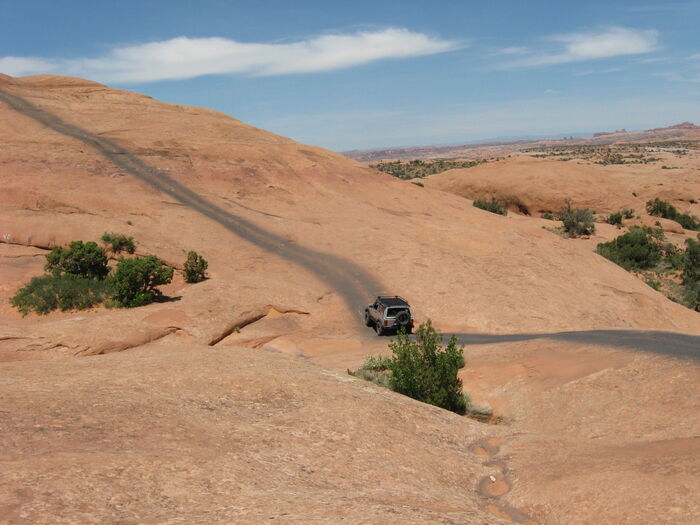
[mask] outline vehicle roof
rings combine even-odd
[[[409,306],[408,302],[404,299],[398,296],[378,296],[376,299],[384,305],[389,307],[394,306],[398,306],[407,307]]]

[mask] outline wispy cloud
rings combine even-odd
[[[599,70],[593,70],[581,71],[573,74],[576,76],[587,76],[597,74],[607,74],[619,72],[623,71],[623,68],[617,67],[608,68]]]
[[[465,46],[462,42],[444,40],[401,28],[389,28],[376,31],[363,31],[347,34],[327,34],[300,41],[287,43],[250,43],[215,37],[209,38],[197,38],[179,37],[164,41],[117,47],[102,56],[58,60],[39,57],[0,57],[0,71],[13,76],[41,73],[58,73],[85,77],[105,82],[138,83],[183,79],[212,74],[240,74],[262,76],[321,72],[348,68],[384,59],[415,57],[447,52]]]
[[[521,46],[514,46],[510,47],[503,48],[498,51],[499,54],[512,55],[521,55],[528,54],[532,51],[529,48]]]
[[[528,67],[545,66],[615,57],[620,56],[642,54],[652,52],[658,49],[658,30],[642,30],[615,26],[595,31],[563,34],[548,36],[545,40],[552,43],[554,48],[550,51],[531,54],[531,55],[503,65],[504,68]]]
[[[682,73],[678,72],[663,72],[654,74],[654,75],[668,80],[674,82],[681,82],[700,83],[700,72],[686,72]]]
[[[56,70],[56,64],[44,59],[37,57],[24,57],[6,56],[0,58],[0,72],[14,76],[20,76],[37,73],[37,72],[50,73]]]

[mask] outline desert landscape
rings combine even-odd
[[[691,218],[700,215],[700,144],[694,124],[654,135],[611,134],[591,139],[586,146],[611,148],[608,152],[546,142],[490,152],[485,161],[406,181],[329,150],[295,142],[209,109],[164,103],[147,96],[71,76],[0,76],[0,430],[0,522],[9,524],[132,523],[694,523],[700,512],[700,313],[644,281],[649,275],[627,270],[596,252],[598,246],[640,226],[663,233],[664,242],[681,251],[699,233],[648,211],[647,202],[660,198]],[[154,253],[175,275],[156,302],[135,308],[94,307],[23,316],[9,301],[33,276],[42,275],[50,250],[77,240],[98,242],[106,231],[134,237],[136,257]],[[389,355],[389,337],[379,337],[361,321],[365,306],[384,293],[408,298],[418,324],[430,319],[437,329],[464,346],[465,365],[458,374],[473,404],[492,415],[489,423],[443,410],[350,375],[370,355]],[[563,234],[555,215],[568,206],[595,210],[595,231],[577,238]],[[207,279],[193,284],[182,277],[188,251],[196,251],[208,260]],[[506,216],[473,205],[478,199],[502,203]],[[392,155],[361,160],[472,157],[437,153],[435,157]],[[619,225],[605,220],[623,208],[635,211]],[[653,161],[600,163],[611,155]],[[665,269],[668,283],[680,282],[673,269]],[[113,269],[121,256],[111,252],[108,265]]]

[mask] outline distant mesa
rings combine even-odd
[[[686,121],[678,124],[641,131],[628,131],[624,128],[609,132],[605,131],[597,132],[588,137],[565,136],[560,139],[535,139],[474,143],[446,146],[418,146],[403,148],[376,149],[361,151],[357,150],[342,152],[346,157],[363,162],[375,162],[383,160],[420,159],[433,159],[484,158],[510,154],[525,148],[544,146],[554,146],[558,144],[575,145],[602,145],[618,143],[643,142],[655,142],[671,140],[700,140],[700,127],[691,122]]]
[[[624,129],[617,130],[613,132],[598,132],[593,134],[593,137],[597,137],[610,135],[627,133],[626,129],[622,128]]]

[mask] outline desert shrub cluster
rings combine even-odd
[[[129,254],[133,254],[135,251],[136,245],[133,237],[109,232],[105,232],[101,237],[101,241],[107,246],[108,246],[112,253],[118,253],[124,251]]]
[[[206,271],[208,267],[208,262],[200,255],[193,251],[189,251],[187,257],[186,261],[184,264],[184,272],[185,281],[189,283],[195,283],[200,282],[206,279]]]
[[[473,201],[473,206],[496,214],[503,215],[507,215],[507,210],[505,206],[497,201],[497,200],[492,198],[490,201],[479,199]]]
[[[607,217],[606,220],[607,223],[612,225],[616,225],[620,228],[623,224],[623,217],[621,212],[614,212]]]
[[[665,240],[663,230],[644,227],[636,227],[612,241],[598,244],[596,252],[629,271],[639,274],[649,286],[664,293],[671,299],[699,312],[700,310],[700,234],[697,240],[687,239],[684,250]]]
[[[695,310],[700,312],[700,236],[698,236],[698,241],[691,239],[686,239],[686,249],[682,261],[682,280],[685,287],[685,295],[684,299],[687,306]]]
[[[46,256],[45,275],[34,277],[9,300],[24,316],[33,311],[39,314],[45,314],[57,310],[79,310],[89,308],[101,303],[116,307],[134,307],[148,304],[162,296],[159,286],[172,282],[174,271],[155,255],[128,257],[120,257],[113,272],[109,266],[106,251],[94,242],[73,241],[67,247],[55,246]],[[208,265],[207,261],[195,252],[189,252],[188,259],[185,263],[187,282],[196,282],[205,278],[205,271]],[[105,233],[101,238],[114,254],[123,251],[133,253],[135,245],[133,238],[118,234]]]
[[[163,294],[157,287],[170,283],[173,276],[174,270],[166,266],[163,261],[152,255],[143,257],[123,258],[118,262],[112,281],[112,292],[111,296],[115,306],[126,307],[136,307],[148,304]]]
[[[631,219],[634,215],[634,210],[627,208],[610,214],[606,219],[607,223],[621,227],[623,226],[623,219]]]
[[[469,398],[462,391],[462,381],[457,377],[458,370],[464,366],[463,348],[456,345],[456,340],[453,336],[445,347],[441,345],[442,336],[436,332],[429,319],[417,328],[414,339],[404,332],[400,332],[395,340],[389,343],[389,347],[392,352],[392,357],[378,357],[368,356],[360,368],[351,374],[376,383],[413,398],[460,414],[465,414],[470,404]]]
[[[39,314],[46,314],[52,311],[82,310],[103,302],[109,295],[109,282],[105,279],[94,279],[81,277],[69,274],[61,275],[47,275],[34,277],[10,299],[11,304],[24,316],[33,311]]]
[[[609,242],[598,244],[596,252],[628,270],[638,270],[651,268],[657,264],[661,259],[661,250],[658,243],[653,238],[648,229],[642,228],[634,228],[629,232],[624,234]]]
[[[563,224],[564,232],[571,237],[578,237],[584,235],[592,235],[595,231],[595,216],[591,210],[584,208],[575,208],[568,207],[560,212],[559,217]]]
[[[73,241],[67,248],[59,246],[54,246],[46,256],[45,270],[55,276],[67,275],[89,279],[101,280],[105,278],[109,272],[108,259],[103,249],[94,242]]]
[[[685,229],[689,230],[700,231],[700,222],[696,217],[689,214],[680,213],[673,205],[659,198],[655,198],[654,200],[647,201],[646,206],[647,211],[651,216],[656,216],[675,221]]]

